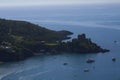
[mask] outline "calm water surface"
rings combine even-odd
[[[67,53],[56,55],[36,56],[28,59],[24,61],[7,63],[0,65],[0,80],[120,80],[120,14],[119,16],[120,12],[119,10],[120,6],[108,6],[96,7],[92,6],[92,8],[88,7],[75,6],[71,8],[60,8],[62,7],[55,9],[52,8],[48,9],[49,8],[44,9],[40,8],[22,9],[21,8],[17,9],[0,9],[1,13],[0,12],[0,17],[6,18],[9,19],[26,20],[37,24],[53,30],[68,30],[74,32],[74,36],[73,34],[72,37],[76,37],[79,34],[84,33],[86,34],[88,38],[90,38],[99,45],[104,48],[110,49],[111,51],[107,53],[89,54],[76,54],[78,53],[71,54],[67,54]],[[89,64],[86,63],[87,58],[91,58],[95,59],[95,63]],[[117,59],[116,62],[111,61],[113,56]],[[89,69],[89,72],[84,72],[84,68],[85,69]],[[68,65],[63,65],[64,63],[68,63]],[[13,10],[10,13],[9,10]],[[118,41],[115,44],[114,41]]]

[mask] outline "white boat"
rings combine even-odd
[[[91,63],[95,62],[95,60],[91,58],[86,60],[87,63]]]

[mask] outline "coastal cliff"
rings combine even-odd
[[[6,62],[11,61],[17,61],[25,59],[31,56],[43,54],[53,54],[68,53],[96,53],[103,52],[107,52],[110,50],[104,49],[103,49],[95,43],[92,42],[91,39],[86,38],[86,35],[84,34],[78,35],[78,37],[74,39],[72,39],[72,41],[63,42],[63,40],[68,39],[70,39],[71,38],[67,36],[70,35],[74,34],[73,33],[65,30],[59,31],[50,30],[35,24],[33,24],[29,22],[24,21],[8,20],[4,19],[0,19],[0,61]]]

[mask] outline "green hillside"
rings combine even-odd
[[[22,60],[34,55],[49,54],[53,54],[68,53],[92,53],[107,52],[110,50],[104,49],[102,48],[95,43],[91,41],[92,40],[88,38],[87,39],[85,34],[78,35],[78,37],[73,39],[72,40],[72,41],[65,42],[61,42],[63,41],[61,40],[68,39],[70,38],[66,36],[73,34],[72,32],[66,31],[65,30],[59,31],[50,30],[40,26],[33,24],[29,22],[24,21],[20,21],[10,20],[0,19],[0,61],[4,62],[13,61],[17,61]]]
[[[10,20],[0,19],[0,36],[2,37],[0,37],[2,41],[5,39],[6,39],[6,37],[14,36],[19,37],[26,40],[30,40],[45,41],[61,41],[61,40],[69,38],[69,37],[66,36],[72,34],[71,32],[67,31],[56,31],[50,30],[35,24],[33,24],[29,22],[24,21],[20,21]]]

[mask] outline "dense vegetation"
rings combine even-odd
[[[68,38],[67,35],[72,34],[71,32],[65,31],[56,31],[50,30],[40,26],[27,22],[23,21],[16,21],[10,20],[0,19],[0,34],[1,38],[3,38],[0,40],[4,41],[2,39],[6,39],[4,38],[7,37],[10,35],[15,36],[13,37],[23,39],[29,40],[42,41],[40,40],[49,41],[53,41],[62,40]]]
[[[66,36],[73,34],[71,32],[63,30],[64,31],[56,31],[50,30],[40,26],[24,21],[20,21],[10,20],[0,19],[0,61],[18,61],[34,55],[45,54],[56,54],[64,52],[74,53],[72,52],[83,53],[91,53],[106,52],[110,50],[102,49],[102,48],[98,46],[89,39],[86,38],[85,34],[79,35],[78,38],[74,39],[70,42],[71,41],[66,42],[62,42],[62,40],[70,38]]]

